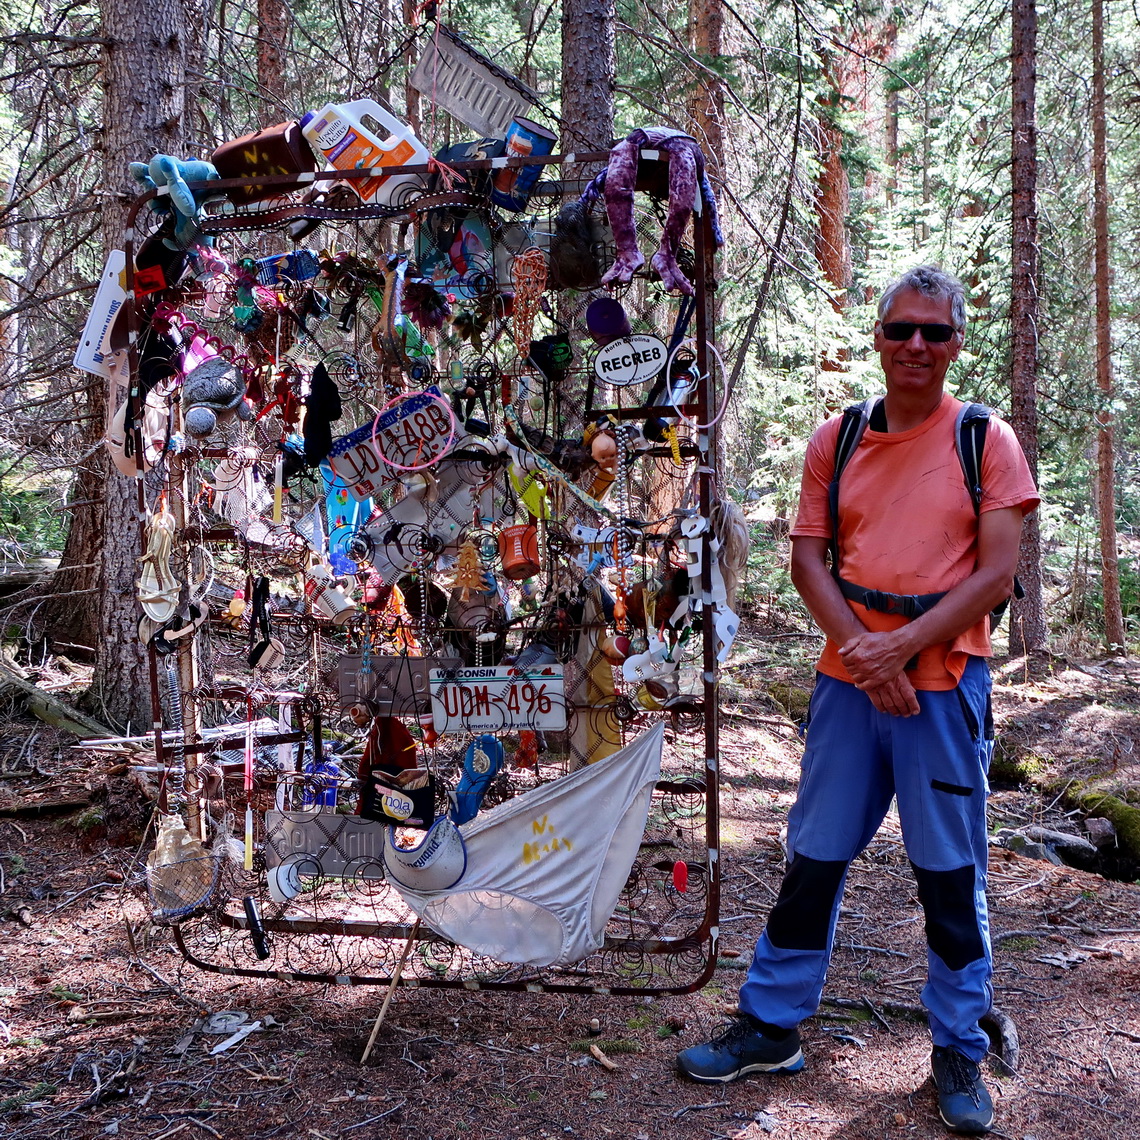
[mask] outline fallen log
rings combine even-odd
[[[27,709],[42,721],[59,729],[81,737],[109,737],[113,735],[112,731],[96,720],[64,703],[20,675],[7,660],[3,658],[0,662],[0,688],[14,690],[23,696]]]
[[[0,804],[0,818],[23,818],[27,819],[42,818],[67,814],[82,810],[91,806],[90,796],[51,800]]]

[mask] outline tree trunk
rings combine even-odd
[[[563,84],[562,89],[561,149],[566,152],[609,150],[613,139],[614,99],[614,0],[564,0],[561,19]]]
[[[724,121],[724,89],[718,77],[705,73],[697,84],[690,101],[690,112],[694,128],[694,135],[702,145],[710,172],[714,176],[724,177],[724,146],[722,125]],[[717,60],[722,55],[723,28],[723,11],[720,0],[690,0],[689,7],[690,36],[694,54],[704,60]]]
[[[414,134],[421,138],[425,138],[421,123],[420,96],[419,91],[405,78],[404,88],[407,122]],[[415,0],[403,0],[403,11],[405,24],[410,28],[417,14],[418,6]],[[405,54],[409,77],[416,64],[418,53],[417,45],[411,44]],[[426,139],[430,146],[435,140]]]
[[[1034,0],[1014,0],[1012,12],[1012,174],[1011,389],[1011,421],[1036,481],[1038,462],[1037,425],[1037,372],[1039,320],[1037,210],[1036,202],[1037,152],[1035,100],[1037,17]],[[1017,572],[1025,592],[1025,599],[1013,602],[1010,630],[1010,651],[1019,655],[1045,647],[1047,635],[1044,615],[1039,524],[1036,513],[1025,521],[1021,538]]]
[[[893,208],[898,187],[899,134],[899,91],[892,85],[885,96],[884,123],[884,164],[886,168],[886,175],[884,189],[886,205]],[[892,21],[887,25],[886,48],[886,58],[890,59],[895,53],[898,36],[898,26]],[[889,83],[892,77],[888,77]]]
[[[119,726],[129,721],[137,728],[151,723],[149,676],[143,648],[138,638],[137,563],[141,548],[136,483],[117,474],[99,443],[104,429],[107,393],[102,381],[90,384],[90,452],[83,462],[75,490],[79,505],[72,513],[72,531],[63,562],[97,563],[95,582],[98,601],[93,688],[103,716]],[[102,0],[103,36],[110,40],[104,77],[103,186],[120,197],[105,199],[103,222],[104,248],[122,247],[127,204],[136,191],[129,181],[128,162],[149,159],[154,153],[180,154],[184,100],[186,23],[183,0]],[[56,582],[70,580],[64,568]]]
[[[286,47],[287,31],[287,12],[283,0],[257,0],[258,28],[257,55],[257,74],[259,91],[262,101],[261,126],[272,126],[286,117],[284,52]]]
[[[816,207],[818,226],[816,253],[821,270],[832,288],[838,309],[845,306],[846,292],[852,281],[851,253],[846,221],[849,210],[850,189],[848,175],[842,160],[842,136],[839,130],[829,124],[824,118],[819,123],[819,146],[820,168],[816,190]]]
[[[1092,104],[1095,264],[1095,316],[1096,370],[1099,399],[1097,445],[1097,506],[1098,510],[1105,642],[1110,649],[1123,649],[1125,643],[1115,522],[1114,433],[1111,409],[1114,388],[1110,318],[1105,82],[1104,73],[1104,0],[1092,0],[1093,94]]]

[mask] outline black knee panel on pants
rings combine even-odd
[[[911,863],[917,883],[919,897],[924,910],[928,946],[953,971],[959,970],[985,956],[985,948],[979,927],[974,895],[976,874],[973,864],[950,871],[930,871],[918,867]]]
[[[793,857],[781,886],[778,899],[770,914],[766,930],[771,944],[782,949],[820,951],[826,949],[832,909],[848,865],[846,861],[819,861],[797,854]]]

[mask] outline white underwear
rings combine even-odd
[[[448,890],[428,893],[413,891],[389,881],[427,925],[454,942],[498,961],[540,966],[573,964],[603,946],[605,928],[629,875],[644,832],[652,792],[660,771],[664,726],[660,722],[631,743],[603,759],[483,812],[460,829],[467,847],[468,867],[461,880]]]

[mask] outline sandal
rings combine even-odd
[[[137,560],[143,568],[138,584],[138,599],[145,615],[160,625],[169,621],[176,615],[180,588],[170,568],[170,560],[175,530],[175,519],[164,504],[157,514],[151,514],[148,520],[146,553]]]
[[[178,614],[170,621],[160,626],[154,634],[153,641],[156,652],[161,656],[176,652],[182,639],[192,637],[208,618],[208,612],[191,603],[188,607],[188,616]]]
[[[463,774],[451,797],[451,819],[457,824],[466,823],[477,815],[488,787],[503,764],[504,748],[500,741],[491,733],[479,734],[468,746],[463,763]]]

